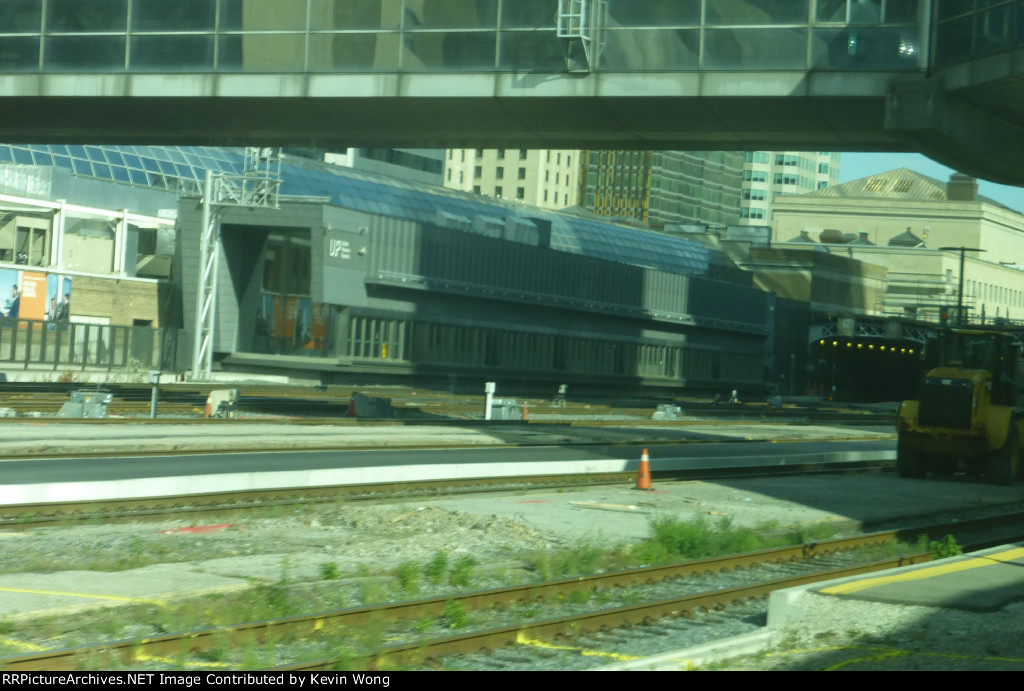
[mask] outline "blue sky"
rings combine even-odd
[[[901,167],[944,181],[948,179],[953,170],[919,154],[848,153],[842,153],[840,161],[840,182],[846,182]],[[979,179],[979,194],[989,197],[1019,212],[1024,213],[1024,187],[1015,187],[1000,185]]]

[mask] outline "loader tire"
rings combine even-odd
[[[1003,446],[989,457],[987,465],[986,474],[988,481],[993,484],[1004,485],[1011,485],[1018,468],[1020,452],[1018,432],[1015,424],[1012,423]]]
[[[917,450],[910,447],[901,440],[898,442],[897,451],[897,469],[900,477],[905,478],[913,478],[917,479],[925,477],[926,473],[926,468],[921,453]]]

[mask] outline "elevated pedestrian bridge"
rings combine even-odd
[[[963,3],[950,0],[277,0],[177,0],[171,4],[139,0],[12,0],[0,4],[0,139],[36,143],[149,143],[459,147],[521,147],[699,149],[917,150],[968,173],[1000,182],[1024,184],[1024,127],[1024,4],[1014,0]]]

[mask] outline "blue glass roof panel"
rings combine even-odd
[[[431,224],[436,222],[439,211],[471,220],[478,216],[501,219],[508,217],[536,218],[551,222],[551,249],[682,273],[704,273],[708,265],[709,250],[696,242],[614,224],[603,220],[526,207],[520,204],[444,188],[416,185],[405,181],[302,159],[284,157],[282,167],[281,195],[328,197],[333,204],[351,209]],[[119,146],[44,146],[18,147],[0,144],[0,160],[24,159],[30,162],[34,151],[38,160],[46,160],[40,155],[53,152],[56,164],[72,168],[77,174],[149,185],[158,189],[175,188],[174,177],[199,187],[207,169],[222,173],[242,173],[243,153],[238,149],[210,147]],[[92,167],[80,160],[89,158],[97,164]],[[142,168],[150,174],[143,177]]]

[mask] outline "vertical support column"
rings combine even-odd
[[[127,215],[128,213],[126,209],[119,209],[119,215],[115,227],[113,273],[124,276],[126,262],[125,251],[127,236]]]
[[[202,224],[200,242],[200,256],[194,329],[193,369],[192,373],[193,379],[208,378],[211,372],[212,360],[214,313],[216,298],[216,269],[218,262],[219,238],[217,216],[214,206],[213,192],[214,182],[213,173],[208,170],[205,175],[202,205]]]
[[[51,227],[52,238],[51,239],[51,249],[50,266],[62,268],[63,260],[63,254],[64,238],[66,218],[66,200],[61,199],[57,201],[58,205],[55,212]]]

